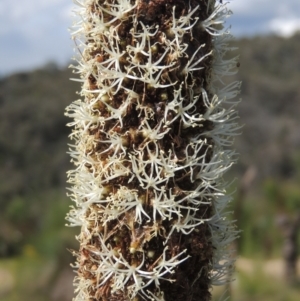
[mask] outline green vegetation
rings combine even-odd
[[[235,282],[231,285],[230,290],[231,293],[228,301],[251,301],[255,300],[274,301],[299,301],[299,284],[294,286],[287,286],[286,283],[276,277],[277,275],[272,276],[266,273],[262,269],[262,262],[257,261],[252,263],[253,265],[253,271],[249,273],[238,271],[235,276]],[[213,295],[213,301],[218,301],[220,297],[225,292],[217,288]]]
[[[11,279],[0,285],[0,299],[9,301],[30,300],[35,301],[72,300],[66,291],[71,292],[73,275],[69,266],[73,259],[67,249],[78,249],[74,236],[79,230],[65,227],[64,217],[71,203],[66,196],[66,171],[72,168],[67,151],[69,129],[65,125],[69,120],[63,116],[65,107],[79,96],[74,93],[79,90],[79,84],[68,80],[75,76],[67,69],[60,70],[51,63],[44,68],[27,73],[20,73],[0,79],[0,207],[0,279]],[[288,39],[271,36],[242,39],[235,42],[240,49],[240,71],[236,78],[243,81],[241,97],[243,101],[240,106],[241,123],[245,124],[242,135],[236,139],[236,147],[240,157],[239,163],[233,168],[230,178],[236,178],[237,192],[231,207],[238,212],[238,225],[243,230],[238,246],[240,256],[264,261],[268,259],[281,257],[283,236],[276,222],[278,216],[284,214],[292,218],[300,209],[300,153],[299,149],[300,141],[299,129],[300,125],[300,33]],[[243,272],[238,273],[232,300],[248,301],[253,300],[292,301],[300,299],[300,287],[288,288],[283,281],[273,279],[257,269],[253,275]],[[247,190],[240,194],[241,180],[245,172],[252,165],[256,170],[256,176]]]

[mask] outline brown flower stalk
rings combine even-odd
[[[224,56],[228,49],[227,40],[230,35],[223,27],[224,19],[230,14],[225,5],[206,0],[87,0],[77,3],[79,19],[74,35],[82,55],[76,68],[82,83],[81,100],[76,101],[67,108],[67,115],[75,120],[69,124],[74,127],[71,137],[76,141],[69,152],[77,169],[69,172],[69,181],[72,185],[71,196],[76,204],[67,217],[71,225],[81,225],[81,232],[78,238],[80,246],[75,267],[78,273],[76,280],[76,301],[139,301],[143,300],[188,301],[210,300],[210,285],[225,283],[232,263],[228,256],[227,247],[237,233],[223,211],[230,199],[225,193],[222,175],[232,165],[234,153],[228,148],[237,129],[234,99],[240,84],[236,82],[225,85],[220,77],[232,74],[237,63],[236,58],[225,61]]]

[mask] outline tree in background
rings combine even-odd
[[[282,214],[278,215],[276,220],[277,224],[281,229],[284,240],[283,241],[283,248],[282,253],[285,265],[285,274],[284,272],[285,280],[290,284],[294,284],[297,279],[297,267],[298,249],[297,238],[300,226],[300,213],[298,210],[296,217],[292,218],[287,216],[288,215]]]
[[[236,58],[225,58],[225,54],[232,49],[227,45],[231,36],[223,25],[230,12],[224,4],[210,0],[78,0],[78,20],[72,33],[80,54],[75,70],[79,75],[82,86],[80,93],[81,99],[73,102],[67,109],[66,115],[74,119],[68,124],[74,128],[71,137],[75,142],[70,148],[70,154],[76,168],[69,172],[70,195],[75,204],[67,218],[71,226],[81,226],[81,232],[78,238],[80,249],[75,253],[77,260],[74,266],[78,273],[75,279],[77,300],[125,301],[152,300],[181,301],[210,300],[210,286],[228,282],[233,263],[228,246],[236,236],[236,231],[231,221],[227,219],[226,207],[231,198],[226,193],[226,184],[222,177],[235,160],[235,153],[230,149],[233,137],[238,131],[235,99],[240,86],[239,82],[224,83],[222,77],[234,74],[238,63]]]

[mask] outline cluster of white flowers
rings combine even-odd
[[[239,129],[235,108],[240,82],[224,84],[221,77],[235,73],[237,58],[227,60],[223,57],[230,48],[227,41],[232,37],[222,25],[230,14],[225,5],[209,1],[204,11],[200,5],[192,8],[182,0],[180,11],[175,5],[161,24],[149,21],[155,19],[149,7],[149,16],[145,18],[144,6],[147,1],[139,0],[76,0],[78,21],[73,32],[81,56],[78,65],[74,67],[82,82],[81,99],[68,106],[66,115],[75,120],[68,124],[74,128],[70,137],[76,141],[70,148],[70,155],[77,169],[69,172],[70,196],[75,203],[67,218],[71,226],[81,226],[80,245],[76,267],[78,271],[76,300],[165,300],[166,291],[162,289],[162,283],[172,283],[176,281],[174,277],[182,263],[186,264],[191,256],[192,243],[187,239],[182,248],[176,238],[196,233],[205,233],[203,226],[210,229],[207,237],[197,239],[211,245],[214,249],[207,259],[211,284],[220,284],[227,280],[232,262],[226,248],[237,235],[233,225],[227,218],[226,207],[231,198],[226,195],[222,176],[235,160],[235,153],[228,148]],[[201,279],[201,271],[199,267],[193,283]],[[198,39],[197,34],[204,36],[205,40]],[[206,20],[200,18],[209,12]]]

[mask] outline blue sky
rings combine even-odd
[[[41,66],[50,61],[54,61],[61,65],[67,64],[72,55],[74,45],[70,38],[68,28],[72,23],[72,10],[74,7],[72,0],[0,0],[0,75],[3,75],[22,70],[27,70]],[[286,36],[292,35],[296,30],[300,30],[300,0],[230,0],[229,7],[234,13],[226,23],[232,25],[232,33],[236,36],[248,36],[260,34],[277,33],[275,34]]]

